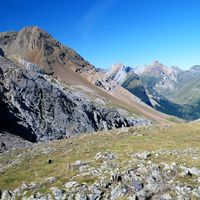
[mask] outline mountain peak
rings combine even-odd
[[[164,65],[157,60],[153,61],[154,62],[150,65],[152,66],[159,67],[161,66],[162,68]]]
[[[125,66],[124,64],[120,63],[115,63],[117,64],[113,64],[111,70],[111,71],[115,72],[121,70],[127,72],[134,70],[133,69],[133,68],[129,66]]]
[[[43,31],[39,26],[35,25],[30,25],[32,26],[27,26],[22,28],[21,30],[26,29],[30,30],[34,30]]]
[[[20,29],[19,31],[26,30],[32,30],[43,31],[40,27],[35,25],[30,25],[32,26],[26,26]]]
[[[117,70],[123,66],[124,65],[120,62],[116,63],[112,65],[112,70],[115,70],[113,71]]]
[[[47,35],[45,36],[50,36],[50,34],[46,32],[46,31],[41,28],[37,26],[26,26],[28,27],[24,27],[17,33],[22,34],[30,34],[31,32],[32,36],[36,36],[38,34]]]
[[[127,73],[134,70],[133,69],[133,68],[129,66],[123,66],[122,69],[124,71]]]
[[[196,65],[194,66],[193,66],[189,69],[192,70],[200,70],[200,65]]]
[[[0,33],[0,47],[4,53],[6,57],[11,57],[19,58],[26,61],[37,64],[39,66],[44,69],[46,73],[51,74],[55,73],[57,71],[59,74],[62,69],[58,70],[58,68],[63,67],[72,69],[74,71],[78,70],[81,71],[88,70],[93,67],[86,61],[77,53],[69,47],[64,46],[44,30],[37,26],[29,26],[23,28],[18,32],[8,32]]]

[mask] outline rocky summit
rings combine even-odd
[[[70,48],[64,46],[45,31],[36,26],[29,26],[31,27],[26,27],[22,29],[18,32],[17,31],[5,32],[0,33],[0,46],[6,57],[12,57],[16,59],[20,58],[34,63],[45,69],[46,74],[51,74],[55,73],[56,67],[64,65],[64,64],[74,70],[78,70],[79,68],[84,69],[88,69],[93,67],[79,55],[74,51]]]

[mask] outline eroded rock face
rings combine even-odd
[[[15,32],[4,32],[0,33],[0,47],[4,52],[6,57],[9,56],[18,56],[21,58],[36,64],[43,68],[47,74],[53,74],[55,70],[55,67],[61,66],[65,66],[71,68],[75,71],[77,70],[82,71],[88,70],[94,67],[91,65],[72,49],[62,45],[61,43],[56,40],[50,35],[36,26],[29,26],[31,27],[26,27],[22,29],[18,32],[14,31]]]
[[[65,88],[60,84],[55,83],[55,81],[52,77],[32,71],[28,71],[23,69],[6,59],[1,57],[0,60],[0,96],[1,94],[0,107],[1,111],[0,118],[1,123],[0,126],[1,131],[7,131],[13,134],[19,135],[25,139],[33,142],[56,139],[60,139],[70,135],[101,130],[131,126],[142,122],[143,124],[148,123],[147,121],[129,120],[114,109],[109,109],[102,105],[93,102],[84,95],[78,91],[71,91]]]

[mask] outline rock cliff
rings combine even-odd
[[[33,71],[24,69],[22,66],[17,65],[5,58],[1,57],[0,60],[0,93],[1,97],[0,102],[0,120],[1,122],[0,127],[1,131],[6,131],[13,134],[19,135],[25,139],[33,142],[56,139],[60,139],[71,135],[107,129],[132,126],[136,124],[144,124],[149,122],[145,120],[133,120],[127,118],[114,109],[108,108],[100,103],[95,103],[90,99],[85,94],[78,90],[72,92],[70,88],[50,76]]]

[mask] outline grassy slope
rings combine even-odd
[[[188,81],[184,84],[180,84],[179,87],[176,88],[175,91],[171,92],[168,96],[170,98],[175,102],[181,104],[190,103],[195,100],[200,99],[200,82],[196,80],[191,80],[189,81]]]
[[[172,90],[166,89],[160,89],[159,93],[166,98],[161,98],[156,102],[161,106],[156,106],[156,110],[167,114],[176,116],[182,119],[190,121],[193,120],[200,118],[200,111],[199,113],[200,105],[200,84],[198,75],[199,74],[195,75],[189,72],[185,72],[178,75],[178,83],[180,84],[173,85],[176,87]],[[154,91],[154,87],[158,81],[159,82],[160,82],[160,78],[150,74],[145,74],[140,77],[146,88],[152,88]]]
[[[10,165],[10,161],[17,161],[15,165],[8,167],[5,171],[0,173],[0,188],[8,188],[13,189],[20,186],[24,180],[29,183],[33,181],[39,182],[42,184],[41,189],[43,191],[50,187],[55,186],[61,187],[77,173],[76,169],[70,169],[69,166],[78,160],[88,161],[93,160],[92,164],[90,165],[97,166],[101,164],[98,162],[94,162],[94,158],[97,152],[102,152],[109,151],[117,155],[117,161],[123,169],[131,158],[132,159],[131,155],[137,152],[163,150],[183,150],[187,148],[197,148],[197,158],[200,156],[200,127],[199,123],[192,123],[188,124],[181,124],[168,127],[156,126],[158,127],[146,127],[115,130],[107,132],[101,132],[93,134],[87,134],[77,138],[76,137],[64,140],[51,142],[44,144],[38,144],[25,150],[19,150],[0,156],[0,167]],[[196,167],[200,168],[200,162],[198,159],[193,159],[190,154],[188,155],[175,155],[162,155],[157,158],[153,157],[151,159],[155,162],[159,163],[163,161],[170,162],[186,163],[187,166]],[[91,183],[95,181],[95,177],[86,177],[82,178],[76,177],[78,178],[72,179],[82,183],[83,181]],[[44,178],[53,176],[57,178],[56,182],[50,185],[44,182]],[[52,159],[52,164],[48,164],[48,159]]]

